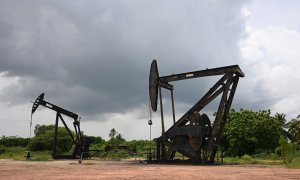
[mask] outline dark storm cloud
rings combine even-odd
[[[7,72],[6,76],[19,77],[19,85],[6,89],[0,99],[16,104],[32,100],[42,92],[46,92],[46,98],[62,106],[69,107],[77,112],[87,115],[93,115],[118,112],[125,113],[131,109],[147,104],[148,92],[148,76],[150,64],[153,58],[158,59],[160,75],[165,75],[239,63],[239,55],[238,42],[243,33],[244,21],[240,15],[241,8],[244,2],[239,1],[112,1],[0,1],[0,52],[1,56],[0,65],[0,72]],[[205,79],[197,85],[191,81],[178,86],[176,93],[177,102],[191,103],[201,96],[201,88],[206,90],[211,83]]]

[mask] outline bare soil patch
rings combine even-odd
[[[86,160],[80,165],[77,160],[46,161],[42,162],[24,161],[17,161],[5,159],[0,159],[0,179],[225,179],[256,179],[254,180],[263,179],[276,179],[280,180],[285,179],[300,179],[300,169],[289,169],[279,166],[255,165],[223,165],[211,166],[189,165],[177,165],[155,164],[149,164],[139,163],[139,161],[129,160],[116,161]]]

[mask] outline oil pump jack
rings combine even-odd
[[[44,93],[41,94],[41,95],[37,97],[33,104],[31,113],[31,117],[40,105],[41,105],[50,109],[56,111],[56,117],[54,133],[54,141],[53,145],[52,154],[53,159],[73,159],[80,158],[82,152],[88,152],[89,150],[89,144],[85,142],[85,139],[82,134],[80,130],[80,122],[78,118],[78,115],[70,111],[64,109],[51,103],[44,100]],[[58,125],[60,119],[66,129],[75,147],[71,155],[63,155],[57,154],[58,136]],[[75,138],[74,136],[64,120],[62,115],[64,115],[73,119],[73,123],[75,131]],[[87,153],[84,155],[88,155]]]
[[[156,143],[156,161],[169,161],[174,160],[175,154],[177,152],[187,157],[194,162],[199,162],[203,164],[213,164],[215,161],[215,156],[223,134],[224,129],[232,102],[237,86],[240,77],[244,77],[244,74],[238,65],[229,66],[184,73],[160,77],[158,72],[157,61],[153,60],[151,64],[149,82],[149,94],[152,111],[157,111],[158,95],[159,94],[161,117],[162,131],[162,135],[154,140]],[[175,120],[175,116],[173,92],[173,85],[168,82],[170,82],[216,75],[223,75],[192,108],[185,113],[178,121]],[[162,97],[162,88],[166,89],[171,91],[171,96],[173,119],[173,125],[165,132]],[[217,111],[213,124],[205,113],[200,113],[203,109],[219,95],[221,95],[221,99]]]

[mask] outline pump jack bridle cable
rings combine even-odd
[[[149,100],[149,107],[148,105],[149,109],[149,121],[152,120],[152,115],[151,102]]]
[[[32,124],[32,119],[33,113],[31,111],[31,115],[30,126],[30,134],[29,138],[31,138]],[[33,102],[31,101],[31,103],[35,103]]]
[[[30,134],[29,138],[31,138],[31,134],[32,124],[32,115],[31,115],[30,128]]]

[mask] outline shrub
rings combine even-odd
[[[277,152],[279,156],[281,156],[282,159],[284,163],[290,163],[293,159],[293,155],[292,157],[293,151],[293,144],[289,143],[288,142],[283,136],[280,136],[279,144],[281,145],[277,148],[276,147],[276,152]]]
[[[6,152],[6,151],[5,147],[0,145],[0,154],[2,154]]]
[[[240,158],[244,161],[251,161],[253,158],[249,155],[246,154],[244,155]]]

